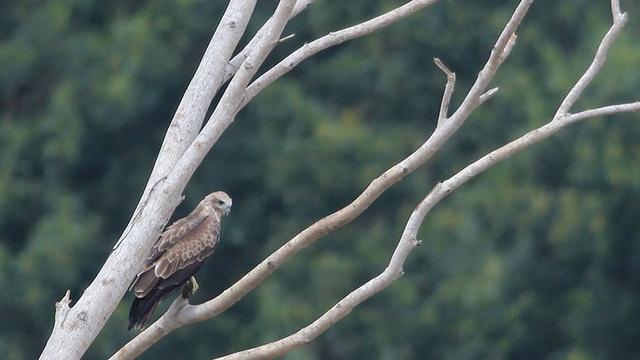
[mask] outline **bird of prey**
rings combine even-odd
[[[176,221],[163,232],[150,251],[148,256],[130,287],[136,293],[129,314],[128,330],[134,327],[141,330],[146,326],[159,302],[189,281],[190,285],[197,286],[192,276],[198,271],[206,259],[213,253],[220,236],[220,225],[222,215],[228,214],[232,205],[232,200],[225,192],[217,191],[206,196],[188,216]]]

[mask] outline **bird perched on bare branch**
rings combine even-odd
[[[136,293],[129,314],[128,330],[134,327],[140,330],[146,326],[160,301],[188,282],[193,286],[197,286],[193,277],[207,258],[213,254],[215,247],[219,240],[221,219],[222,215],[228,214],[232,205],[232,200],[225,192],[217,191],[206,196],[188,216],[176,221],[163,232],[150,251],[148,256],[130,287]]]

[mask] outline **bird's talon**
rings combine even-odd
[[[199,286],[195,278],[196,277],[191,277],[184,285],[182,291],[182,297],[186,299],[187,299],[194,294],[198,290]]]

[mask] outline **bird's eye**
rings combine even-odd
[[[222,200],[217,200],[217,204],[219,205],[223,205],[226,203]]]

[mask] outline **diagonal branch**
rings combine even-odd
[[[509,54],[515,43],[516,38],[515,33],[526,13],[534,0],[522,0],[513,13],[511,18],[503,30],[492,50],[489,59],[483,68],[466,96],[457,110],[451,117],[451,119],[458,117],[465,117],[479,105],[482,94],[500,66]],[[458,121],[453,120],[446,122],[450,126],[459,126]]]
[[[157,158],[143,194],[129,224],[112,249],[117,248],[136,223],[152,192],[159,182],[163,181],[186,151],[199,132],[205,119],[206,113],[209,108],[214,97],[224,82],[222,81],[224,67],[229,61],[247,26],[257,0],[250,1],[232,1],[227,8],[209,44],[197,69],[182,98],[170,123]]]
[[[347,295],[312,323],[293,334],[271,343],[218,358],[217,360],[242,360],[272,358],[283,355],[296,348],[306,345],[352,311],[356,306],[392,284],[396,280],[404,274],[403,265],[411,251],[422,244],[422,240],[417,240],[417,234],[428,212],[438,203],[453,191],[472,178],[507,158],[554,134],[567,125],[582,120],[599,116],[628,112],[640,111],[640,102],[615,105],[589,110],[565,117],[556,122],[552,122],[528,133],[509,144],[492,152],[465,168],[449,179],[436,185],[414,210],[409,219],[387,267],[382,273],[368,281]]]
[[[373,278],[350,293],[312,323],[291,335],[276,341],[257,347],[218,358],[218,360],[239,360],[272,358],[283,355],[294,349],[307,344],[351,312],[353,308],[390,285],[398,278],[403,275],[403,265],[410,252],[420,245],[421,241],[417,239],[417,233],[429,211],[439,202],[456,189],[474,177],[507,158],[553,135],[566,126],[581,120],[595,117],[620,113],[640,111],[640,101],[631,103],[612,105],[588,110],[571,115],[555,117],[545,125],[529,132],[517,139],[491,152],[469,165],[447,180],[437,184],[417,206],[412,213],[407,223],[397,246],[386,269],[379,275]],[[603,42],[608,47],[615,38],[605,36]],[[579,81],[572,90],[582,85]],[[612,28],[616,26],[615,22]]]
[[[617,1],[612,1],[613,19],[613,24],[602,40],[596,52],[594,59],[588,68],[567,95],[562,102],[554,116],[555,119],[569,113],[571,107],[595,77],[606,60],[606,56],[613,41],[618,35],[628,20],[628,14],[620,12],[619,4],[617,6],[613,5],[618,3]]]

